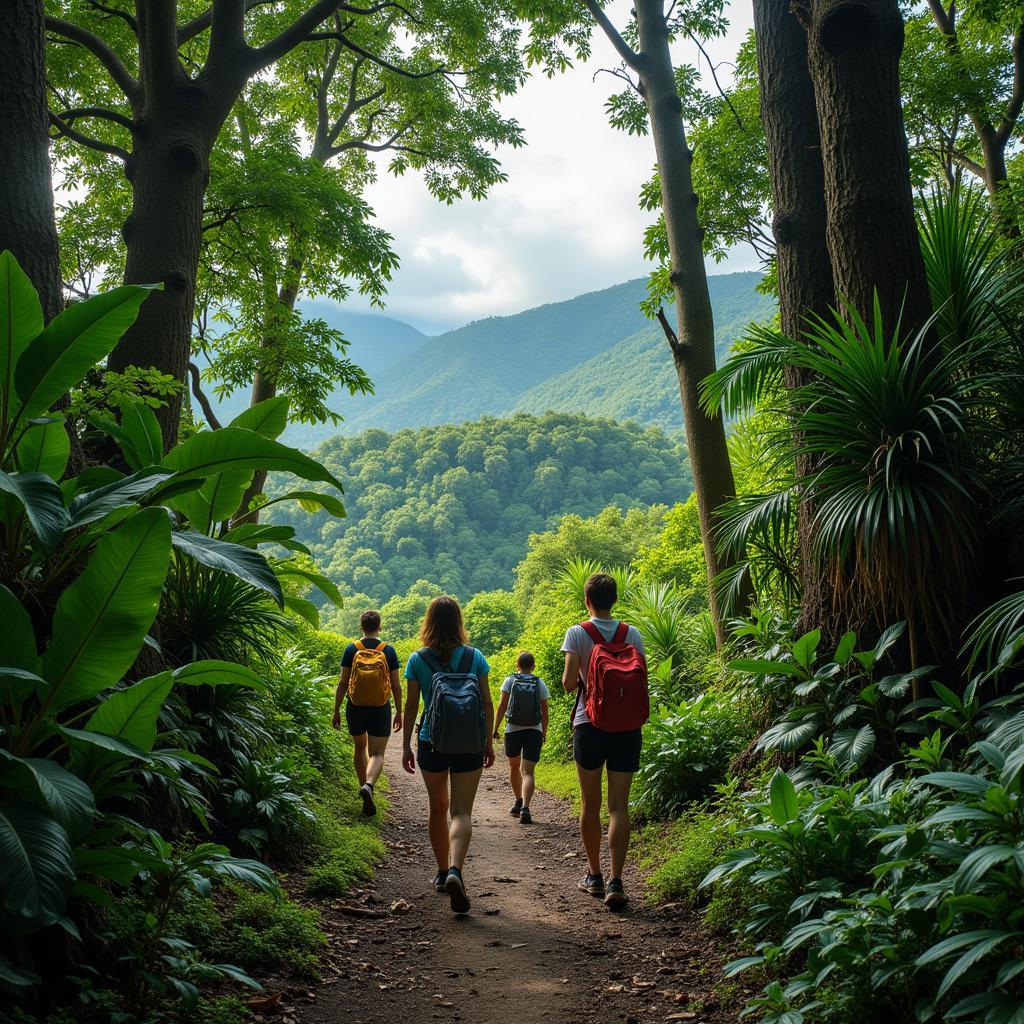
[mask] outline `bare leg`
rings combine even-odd
[[[383,737],[369,736],[368,741],[368,748],[369,756],[366,771],[365,780],[372,785],[376,784],[382,772],[384,765],[384,756],[390,737]]]
[[[517,800],[523,798],[522,779],[520,768],[521,757],[517,756],[508,758],[510,784],[513,792]]]
[[[609,815],[608,841],[611,859],[611,878],[621,878],[626,858],[630,837],[629,797],[633,774],[621,772],[608,771],[608,790],[607,799]]]
[[[602,789],[602,768],[587,770],[576,764],[580,783],[582,807],[580,818],[580,832],[588,862],[589,873],[594,874],[601,874],[601,821],[600,816]]]
[[[439,871],[447,872],[449,867],[449,840],[448,817],[449,804],[448,785],[448,772],[421,772],[428,795],[428,835]]]
[[[363,785],[367,780],[367,733],[360,734],[362,735],[353,736],[353,763],[356,776],[360,785]]]
[[[451,824],[449,834],[449,842],[451,865],[462,870],[472,834],[472,810],[482,770],[478,770],[471,772],[451,773]]]
[[[535,774],[536,762],[533,762],[523,757],[521,766],[522,778],[522,795],[524,808],[529,808],[535,789]]]

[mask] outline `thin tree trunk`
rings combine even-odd
[[[893,328],[902,308],[904,335],[918,329],[932,313],[915,217],[899,82],[899,61],[904,42],[903,23],[896,0],[811,0],[810,8],[797,8],[807,29],[809,71],[814,86],[821,137],[828,225],[827,236],[836,293],[851,303],[853,309],[870,322],[876,288],[886,328]]]
[[[832,265],[826,239],[827,224],[821,144],[813,86],[808,70],[806,33],[790,10],[788,0],[754,0],[753,11],[758,58],[762,116],[772,185],[781,328],[788,337],[798,337],[804,329],[807,315],[827,316],[835,301]],[[801,588],[801,632],[816,628],[826,629],[833,620],[831,587],[825,568],[815,556],[814,506],[805,493],[799,503],[798,530]],[[795,366],[787,366],[784,375],[787,388],[796,389],[808,384],[808,374]],[[795,469],[798,483],[815,470],[814,460],[800,456]]]
[[[702,247],[703,237],[691,175],[691,152],[688,148],[676,84],[663,3],[659,0],[637,0],[635,8],[640,48],[640,76],[657,158],[664,214],[672,266],[671,277],[675,290],[679,340],[671,347],[678,381],[709,581],[728,566],[715,547],[715,512],[736,493],[721,414],[708,416],[700,406],[698,386],[715,368],[714,325]],[[722,611],[712,584],[709,601],[719,643],[726,639]]]

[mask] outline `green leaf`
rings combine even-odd
[[[68,528],[77,529],[102,519],[115,509],[128,507],[150,494],[163,483],[171,478],[171,472],[157,467],[149,467],[128,477],[123,477],[92,490],[82,492],[72,499],[69,508],[71,520]]]
[[[798,818],[800,809],[799,800],[794,786],[787,774],[780,769],[776,769],[769,786],[769,794],[771,814],[777,824],[784,825]]]
[[[876,735],[872,727],[867,724],[858,729],[846,729],[835,732],[829,749],[832,754],[848,766],[857,767],[862,766],[874,750],[876,739]]]
[[[810,671],[815,660],[818,646],[821,638],[821,630],[814,630],[797,639],[792,646],[792,653],[795,661],[804,668]]]
[[[833,660],[840,665],[844,665],[852,658],[857,638],[855,631],[847,631],[841,638],[835,652]]]
[[[318,589],[337,607],[343,607],[343,597],[337,585],[327,577],[320,573],[283,563],[278,563],[273,567],[278,577],[303,579],[310,583]]]
[[[16,391],[21,404],[20,419],[30,419],[48,410],[53,403],[82,379],[89,370],[112,350],[124,332],[136,319],[139,308],[152,289],[135,285],[124,285],[70,306],[61,313],[26,347],[17,364],[15,372]]]
[[[56,544],[69,521],[69,515],[64,503],[63,493],[58,485],[47,475],[40,473],[20,473],[8,474],[0,469],[0,491],[12,495],[22,506],[29,522],[42,543],[48,548]]]
[[[120,426],[122,451],[130,467],[137,471],[160,462],[163,456],[163,440],[159,424],[152,409],[144,403],[136,402],[124,406],[121,410]]]
[[[32,472],[44,474],[58,481],[66,469],[70,453],[70,439],[62,419],[30,426],[18,444],[15,453],[18,468],[23,472]]]
[[[303,619],[316,629],[320,627],[319,611],[313,603],[307,600],[290,595],[284,594],[284,608]]]
[[[877,663],[898,640],[905,631],[905,622],[899,622],[890,626],[883,632],[875,646],[874,651],[874,661]]]
[[[262,554],[252,548],[230,543],[198,533],[187,531],[175,531],[172,535],[172,542],[175,549],[202,564],[214,569],[228,573],[265,592],[281,606],[284,602],[280,582]]]
[[[775,661],[760,659],[737,659],[729,662],[727,667],[731,670],[752,674],[777,675],[783,674],[802,679],[805,674],[800,667],[789,662]]]
[[[73,750],[85,752],[97,750],[109,753],[114,753],[129,759],[144,761],[148,760],[146,752],[126,741],[100,733],[91,733],[86,731],[58,725],[58,730]]]
[[[984,777],[967,773],[953,772],[938,772],[924,775],[918,780],[924,783],[969,794],[983,796],[993,784]]]
[[[156,739],[158,716],[173,684],[171,672],[165,672],[142,680],[126,688],[112,693],[92,714],[85,726],[87,732],[100,733],[128,742],[143,751],[151,751]]]
[[[24,670],[31,673],[37,673],[39,660],[31,620],[25,608],[7,587],[0,585],[0,620],[3,624],[4,634],[4,644],[3,659],[6,665]]]
[[[0,767],[17,786],[23,796],[29,797],[49,813],[66,830],[73,841],[84,838],[96,813],[96,807],[92,790],[78,777],[54,761],[46,758],[17,758],[0,750]]]
[[[175,670],[173,676],[175,682],[190,685],[238,685],[262,689],[266,684],[263,678],[247,667],[233,662],[210,660],[204,660],[191,663]]]
[[[0,956],[0,982],[15,987],[26,987],[38,984],[41,980],[39,976],[13,964],[6,957]]]
[[[9,412],[14,398],[14,371],[18,360],[29,344],[43,329],[43,314],[35,288],[10,251],[5,249],[0,255],[0,390],[4,397],[4,409]]]
[[[312,513],[320,511],[325,511],[335,518],[345,518],[347,514],[342,502],[335,496],[311,490],[297,490],[270,499],[260,506],[260,511],[272,505],[287,501],[297,501],[303,510]]]
[[[42,674],[51,684],[51,710],[59,710],[98,694],[118,682],[136,658],[157,611],[170,556],[170,523],[163,508],[142,510],[115,531],[100,539],[83,573],[63,592],[54,615],[53,638],[43,660]]]
[[[236,427],[227,427],[213,431],[201,431],[173,450],[164,459],[162,463],[182,477],[208,476],[226,470],[245,470],[251,473],[258,469],[292,473],[304,479],[331,483],[341,492],[341,484],[324,466],[302,453],[247,429]]]
[[[54,923],[64,915],[67,895],[75,879],[72,850],[67,834],[55,819],[32,804],[24,801],[0,802],[0,903],[5,911],[39,928]]]
[[[227,426],[247,429],[255,432],[268,439],[276,440],[287,426],[290,398],[285,395],[264,400],[246,409],[232,420]]]

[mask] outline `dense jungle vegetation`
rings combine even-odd
[[[332,678],[361,606],[380,603],[387,635],[407,658],[426,602],[443,588],[457,590],[497,683],[523,645],[557,685],[563,630],[582,616],[582,581],[598,566],[618,577],[621,615],[639,626],[650,656],[654,705],[633,797],[643,828],[652,899],[686,903],[703,914],[711,937],[737,952],[725,975],[752,985],[744,1018],[767,1023],[1022,1024],[1024,1009],[1024,296],[1018,171],[1024,88],[1024,28],[1013,6],[854,0],[753,0],[754,27],[725,82],[679,62],[683,47],[722,36],[727,14],[718,3],[636,0],[630,13],[595,0],[416,0],[412,3],[27,0],[7,6],[0,34],[0,516],[0,1018],[23,1024],[240,1024],[261,976],[315,977],[327,942],[306,896],[338,897],[385,855],[375,827],[357,818],[348,739],[329,728]],[[377,173],[417,174],[440,203],[483,197],[506,177],[496,154],[526,141],[505,105],[532,73],[558,74],[589,55],[597,31],[614,46],[621,89],[606,104],[612,126],[651,138],[657,170],[636,169],[652,271],[641,310],[660,326],[685,425],[686,447],[657,430],[559,412],[333,439],[315,456],[279,441],[289,423],[337,425],[342,401],[374,387],[339,331],[298,301],[361,292],[382,304],[400,254],[365,193]],[[744,245],[756,252],[779,312],[743,329],[722,365],[706,263]],[[544,785],[571,796],[567,698],[556,690]],[[207,392],[250,394],[244,409],[221,422]],[[488,386],[493,396],[518,364],[513,331]],[[566,338],[579,368],[590,333]],[[73,189],[55,213],[53,178]],[[530,337],[532,362],[552,339]],[[532,364],[524,384],[551,384]]]

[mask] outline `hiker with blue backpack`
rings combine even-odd
[[[642,728],[649,718],[648,676],[642,638],[636,628],[613,618],[610,612],[618,597],[615,579],[601,572],[588,577],[583,591],[590,619],[568,629],[561,649],[565,653],[564,690],[577,693],[572,715],[573,749],[581,791],[580,831],[588,862],[588,874],[579,882],[579,890],[602,899],[610,909],[620,909],[627,901],[622,879],[630,837],[629,798],[633,775],[640,767]],[[607,771],[608,842],[612,874],[606,889],[601,866],[602,830],[601,826],[602,776]]]
[[[409,657],[404,674],[408,684],[404,723],[403,769],[412,775],[418,763],[428,796],[428,833],[438,869],[433,881],[435,891],[448,894],[453,912],[464,915],[471,908],[462,873],[472,833],[472,811],[483,767],[491,767],[495,757],[491,737],[494,711],[488,683],[489,665],[482,654],[468,644],[460,606],[453,597],[443,596],[434,599],[428,608],[420,632],[421,648]],[[424,708],[415,755],[412,748],[412,737],[422,695]]]
[[[549,690],[544,681],[534,674],[535,660],[531,652],[522,650],[517,657],[515,673],[509,675],[502,683],[493,736],[497,740],[502,720],[508,714],[504,737],[505,754],[508,760],[510,783],[515,799],[509,813],[524,825],[532,824],[531,802],[535,789],[535,767],[540,760],[542,747],[547,738]]]

